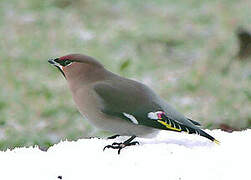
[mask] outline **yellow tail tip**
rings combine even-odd
[[[219,145],[220,145],[220,141],[219,141],[215,139],[214,140],[213,142]]]

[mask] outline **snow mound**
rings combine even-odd
[[[218,130],[206,131],[220,141],[220,145],[215,144],[204,138],[199,136],[173,132],[161,131],[157,137],[153,139],[149,139],[137,138],[136,140],[140,142],[140,145],[127,147],[121,151],[120,155],[117,154],[117,150],[107,149],[103,152],[103,147],[114,142],[121,142],[128,137],[120,137],[112,140],[100,139],[82,139],[75,142],[62,142],[52,147],[46,152],[41,151],[37,148],[18,148],[11,151],[0,152],[0,179],[13,180],[21,179],[22,180],[59,180],[57,179],[70,180],[99,179],[119,180],[124,179],[146,179],[191,180],[212,180],[251,179],[250,170],[251,154],[251,129],[239,132],[228,133]]]

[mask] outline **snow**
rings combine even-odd
[[[215,144],[204,138],[199,136],[173,132],[161,131],[157,137],[153,139],[136,138],[140,145],[127,147],[121,151],[120,155],[117,154],[117,150],[111,149],[106,149],[103,153],[103,147],[114,142],[120,142],[129,137],[121,137],[114,139],[100,139],[96,138],[90,139],[82,139],[75,142],[62,142],[52,147],[46,152],[41,151],[37,148],[17,148],[11,151],[0,152],[0,179],[7,180],[58,180],[60,175],[65,180],[104,179],[114,180],[129,179],[141,179],[196,180],[223,180],[240,179],[242,180],[251,179],[250,169],[251,155],[250,157],[251,147],[251,129],[245,131],[229,133],[220,130],[206,131],[220,141],[220,145]]]

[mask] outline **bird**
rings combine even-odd
[[[108,70],[98,61],[92,57],[82,54],[69,54],[58,58],[49,59],[48,62],[58,68],[67,81],[68,85],[77,108],[82,115],[93,125],[98,128],[116,134],[113,136],[107,138],[113,139],[119,136],[130,136],[130,138],[123,142],[119,143],[115,142],[110,145],[105,146],[103,150],[107,148],[117,149],[119,154],[124,147],[140,144],[138,141],[132,141],[137,137],[148,137],[150,138],[156,136],[160,130],[166,130],[178,132],[185,132],[189,134],[196,134],[204,137],[218,144],[220,142],[200,128],[200,123],[186,117],[169,104],[149,87],[140,82],[123,77]]]

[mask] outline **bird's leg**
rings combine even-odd
[[[107,148],[118,149],[118,154],[120,154],[121,149],[122,149],[128,146],[139,144],[139,142],[137,141],[133,141],[133,142],[131,141],[137,137],[135,136],[130,137],[128,140],[127,140],[121,143],[117,143],[115,142],[111,145],[109,145],[105,146],[103,150],[105,150]]]
[[[121,135],[116,134],[118,135],[114,135],[112,136],[106,138],[108,139],[114,139],[120,136]]]

